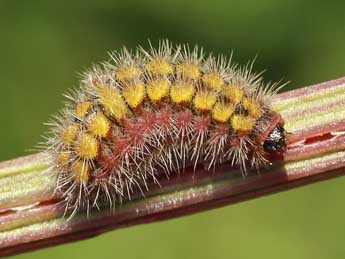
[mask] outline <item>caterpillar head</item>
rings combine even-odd
[[[287,141],[286,132],[282,124],[278,123],[269,134],[263,144],[264,151],[268,153],[274,153],[272,152],[279,153],[283,153],[286,151],[287,145]]]

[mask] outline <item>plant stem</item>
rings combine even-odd
[[[84,213],[78,213],[71,221],[63,217],[64,210],[52,194],[55,186],[55,177],[47,172],[49,161],[41,154],[17,159],[0,164],[0,256],[10,255],[94,236],[109,230],[181,216],[258,197],[280,191],[343,175],[345,174],[345,78],[336,80],[280,94],[273,101],[274,109],[281,113],[286,120],[286,130],[291,133],[289,147],[283,161],[275,160],[272,166],[261,171],[259,175],[255,172],[250,172],[244,179],[240,172],[225,165],[221,167],[214,173],[206,172],[202,166],[198,166],[195,174],[190,167],[183,174],[174,176],[170,180],[162,179],[161,187],[151,186],[145,197],[140,197],[124,203],[111,214],[108,209],[92,212],[88,219]]]

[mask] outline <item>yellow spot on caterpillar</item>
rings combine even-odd
[[[243,96],[243,91],[240,87],[236,85],[229,84],[224,87],[223,92],[224,96],[228,98],[232,103],[236,104],[240,103],[241,100]]]
[[[167,96],[168,96],[169,92],[170,86],[169,80],[165,79],[161,79],[163,80],[156,80],[149,82],[146,88],[148,96],[152,102],[156,102]]]
[[[146,67],[147,71],[155,75],[168,75],[173,73],[173,66],[166,61],[161,59],[153,59],[152,61],[148,63],[145,67]]]
[[[243,101],[243,107],[248,111],[249,115],[255,118],[259,118],[262,114],[262,112],[260,104],[255,100],[251,98],[244,98]]]
[[[199,67],[197,65],[187,62],[185,63],[183,63],[176,66],[176,73],[181,76],[181,77],[186,79],[197,80],[200,76],[201,75]]]
[[[101,85],[97,87],[97,92],[101,102],[107,112],[109,113],[118,120],[124,118],[128,113],[128,108],[125,102],[122,97],[119,89],[118,88],[110,87],[105,85]]]
[[[68,126],[63,130],[62,135],[62,140],[63,144],[67,146],[71,144],[73,144],[72,143],[76,137],[77,134],[79,130],[79,126],[77,124],[73,124]]]
[[[58,159],[58,164],[63,167],[65,167],[69,163],[71,156],[69,152],[63,152],[59,154]]]
[[[210,73],[203,75],[202,80],[206,86],[213,90],[218,91],[220,91],[222,88],[224,83],[222,78],[221,77],[218,73]]]
[[[132,65],[123,65],[119,67],[116,72],[116,79],[122,82],[126,82],[131,81],[140,77],[141,73],[141,71],[139,67]]]
[[[91,106],[91,103],[89,102],[83,102],[78,104],[77,103],[76,110],[76,115],[79,117],[77,118],[83,119],[85,117]]]
[[[215,120],[223,123],[227,121],[231,116],[235,110],[235,106],[232,104],[228,104],[221,102],[217,102],[213,108],[212,111],[212,116]]]
[[[256,121],[252,118],[239,115],[234,115],[231,120],[231,124],[234,130],[238,132],[242,132],[245,133],[250,131],[253,129],[255,122]]]
[[[141,104],[145,97],[145,86],[143,83],[139,82],[140,83],[130,85],[124,88],[122,92],[123,95],[126,101],[131,108],[135,108],[139,105]]]
[[[99,144],[98,141],[91,135],[86,133],[82,135],[81,135],[77,141],[75,150],[78,156],[85,159],[93,159],[97,157]]]
[[[203,110],[211,110],[217,99],[217,97],[216,93],[208,91],[203,90],[198,92],[197,93],[194,99],[194,106],[196,109]]]
[[[101,113],[96,113],[91,119],[88,125],[88,128],[91,133],[96,137],[106,137],[110,129],[110,123],[106,116]]]
[[[82,161],[76,161],[72,167],[72,170],[71,170],[75,177],[76,181],[76,182],[80,183],[84,183],[84,184],[88,183],[89,177],[89,167],[87,164]]]
[[[191,102],[192,99],[195,92],[195,87],[193,84],[182,82],[181,82],[174,85],[171,87],[170,96],[173,102],[177,104]]]

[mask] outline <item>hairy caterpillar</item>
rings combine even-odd
[[[62,197],[66,205],[66,210],[74,213],[80,209],[95,207],[100,203],[107,203],[112,207],[123,199],[128,199],[133,192],[145,189],[147,181],[155,181],[158,174],[176,172],[182,172],[186,165],[204,163],[209,171],[219,164],[226,163],[240,167],[244,175],[247,167],[256,168],[269,164],[268,154],[273,153],[284,153],[287,144],[284,127],[284,122],[280,115],[270,109],[270,99],[280,88],[278,84],[265,84],[260,74],[252,74],[251,70],[252,66],[238,67],[222,56],[216,57],[211,54],[206,56],[198,46],[191,50],[188,45],[173,46],[169,41],[162,41],[157,49],[153,48],[147,51],[140,47],[134,52],[124,49],[120,52],[111,54],[111,61],[95,66],[84,75],[79,88],[66,96],[70,101],[63,112],[52,123],[52,136],[47,143],[47,152],[52,158],[52,169],[57,175],[57,194]]]

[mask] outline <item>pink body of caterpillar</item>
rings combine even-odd
[[[53,124],[53,137],[49,140],[47,152],[53,159],[53,171],[58,174],[57,194],[64,199],[68,211],[76,212],[80,208],[98,207],[98,203],[108,203],[112,206],[123,199],[128,199],[132,193],[145,188],[148,181],[155,181],[158,174],[163,171],[168,174],[172,172],[182,172],[186,165],[202,163],[209,169],[226,162],[241,168],[244,173],[247,167],[258,168],[269,163],[268,154],[273,153],[283,153],[287,147],[283,120],[279,114],[271,110],[270,99],[278,88],[276,84],[264,84],[260,74],[251,74],[251,65],[240,69],[222,57],[204,56],[201,50],[196,47],[191,51],[187,45],[174,47],[167,41],[163,41],[158,48],[147,51],[141,48],[133,53],[124,48],[122,52],[111,55],[111,61],[86,73],[79,89],[68,97],[72,101]]]

